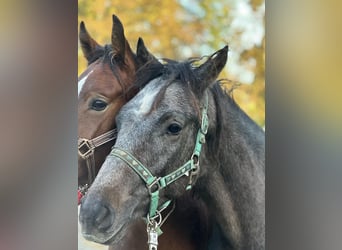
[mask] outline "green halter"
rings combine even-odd
[[[171,201],[168,201],[158,208],[159,202],[159,191],[185,175],[188,176],[190,175],[189,183],[186,189],[188,190],[191,189],[193,182],[193,177],[198,174],[200,166],[199,165],[199,160],[202,146],[205,142],[205,136],[208,130],[209,123],[207,114],[208,106],[208,96],[205,92],[205,103],[202,109],[202,114],[201,127],[197,134],[195,147],[192,155],[189,161],[176,170],[167,175],[163,177],[159,177],[153,176],[151,172],[139,161],[135,157],[125,150],[114,147],[113,148],[110,154],[111,156],[115,156],[119,158],[129,165],[141,178],[145,183],[151,198],[151,199],[148,217],[151,218],[155,217],[157,214],[171,203]]]

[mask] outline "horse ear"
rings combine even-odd
[[[89,34],[87,30],[83,21],[80,24],[80,28],[79,37],[82,50],[85,57],[88,61],[88,63],[91,59],[96,49],[101,47]]]
[[[137,60],[139,67],[144,65],[148,62],[152,62],[153,61],[158,62],[158,61],[147,49],[142,38],[140,36],[137,43],[137,53],[136,51]]]
[[[118,17],[115,15],[112,16],[113,22],[112,31],[112,35],[111,37],[114,54],[114,56],[119,58],[122,60],[124,60],[125,56],[125,52],[126,40],[124,33],[124,29],[122,24]]]
[[[203,91],[208,87],[215,81],[227,62],[228,50],[229,50],[227,45],[225,47],[219,50],[210,56],[208,60],[196,69],[195,71],[198,77],[205,86],[200,86],[200,91]]]

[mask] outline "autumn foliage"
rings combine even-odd
[[[103,0],[92,1],[78,0],[78,21],[85,21],[88,31],[102,45],[110,42],[112,20],[111,15],[116,14],[124,24],[125,34],[134,51],[139,36],[143,38],[146,45],[153,54],[160,58],[169,58],[179,60],[187,59],[189,57],[200,57],[211,54],[228,43],[230,50],[226,69],[220,77],[229,79],[226,85],[227,89],[239,85],[233,92],[233,97],[245,112],[250,116],[261,126],[265,126],[265,81],[264,66],[265,56],[264,52],[265,44],[264,32],[253,42],[247,39],[253,32],[264,31],[264,1],[253,1],[242,4],[243,1],[229,1],[229,4],[217,0],[199,1],[168,1],[158,0],[154,1],[146,0],[125,1]],[[86,67],[86,62],[79,47],[78,55],[79,75]]]

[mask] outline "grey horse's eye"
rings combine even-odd
[[[90,105],[90,108],[97,111],[101,111],[105,109],[107,107],[107,103],[105,101],[98,99],[96,99],[92,101]]]
[[[182,129],[182,128],[179,124],[175,123],[173,123],[169,125],[167,131],[168,129],[168,133],[174,135],[178,135],[179,133]]]

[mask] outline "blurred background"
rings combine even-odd
[[[134,52],[139,37],[143,38],[148,49],[158,58],[169,58],[179,60],[184,60],[190,57],[208,56],[227,44],[229,45],[228,63],[220,78],[226,78],[230,81],[224,87],[230,88],[234,85],[240,85],[233,93],[234,98],[246,113],[261,126],[265,127],[265,30],[264,26],[265,18],[265,0],[231,0],[227,1],[215,0],[198,1],[194,0],[156,1],[143,0],[133,1],[123,1],[119,4],[114,0],[102,0],[96,1],[78,0],[78,23],[84,21],[90,34],[98,43],[103,45],[111,42],[112,14],[116,14],[124,25],[125,34]],[[86,61],[79,46],[78,51],[78,75],[86,69]]]
[[[158,58],[167,58],[179,60],[184,60],[190,57],[196,57],[209,56],[227,44],[229,45],[228,61],[225,68],[219,77],[228,79],[224,87],[231,89],[234,85],[233,97],[244,111],[261,126],[265,127],[265,30],[264,26],[265,16],[265,0],[234,0],[228,1],[216,0],[198,1],[194,0],[156,1],[145,0],[131,1],[123,1],[119,4],[114,0],[102,0],[96,1],[78,0],[78,23],[84,21],[87,29],[91,36],[101,45],[111,42],[112,14],[117,15],[123,24],[126,37],[132,49],[136,52],[136,44],[139,37],[143,37],[146,47]],[[106,247],[85,240],[79,233],[78,238],[78,249],[106,249]],[[78,49],[78,76],[86,69],[87,64],[79,44]]]
[[[234,20],[252,18],[262,4],[255,1],[218,1],[219,7],[208,7],[208,14],[203,15],[202,4],[213,1],[191,1],[187,11],[181,10],[187,7],[183,2],[171,1],[157,2],[153,5],[146,1],[118,1],[117,5],[110,1],[90,1],[86,4],[82,1],[58,0],[0,1],[0,226],[0,250],[77,249],[77,81],[77,77],[82,68],[78,68],[78,26],[81,18],[85,21],[92,36],[102,42],[110,42],[111,14],[115,13],[122,19],[128,37],[133,30],[131,21],[138,15],[137,5],[143,9],[148,7],[156,11],[141,11],[142,15],[156,15],[160,18],[168,17],[164,24],[176,24],[184,11],[201,15],[195,23],[224,20],[225,28],[220,28],[219,24],[204,25],[204,29],[215,29],[220,33],[216,45],[211,44],[211,31],[194,30],[196,41],[183,43],[187,47],[173,56],[182,59],[192,53],[196,56],[210,54],[226,44],[230,45],[229,62],[225,73],[229,79],[242,83],[234,95],[238,100],[237,94],[246,88],[250,91],[256,91],[254,79],[264,79],[264,74],[258,75],[246,58],[258,58],[253,47],[264,46],[264,38],[260,46],[247,36],[243,27],[238,27],[240,23]],[[266,52],[265,57],[267,86],[265,90],[267,99],[266,168],[266,237],[267,249],[288,250],[340,250],[342,245],[342,149],[342,34],[341,1],[331,0],[323,1],[315,0],[289,1],[273,0],[266,3]],[[166,51],[166,45],[160,46],[149,39],[149,32],[141,28],[129,40],[133,48],[139,36],[143,37],[152,52],[165,57],[174,57]],[[246,79],[231,66],[234,56],[241,49],[246,53],[238,53],[240,62],[235,64],[255,73]],[[86,19],[83,15],[82,5],[96,7]],[[166,9],[161,7],[172,2],[182,9],[175,13],[172,8]],[[247,49],[243,49],[242,42],[246,39],[253,45]],[[104,29],[103,38],[97,33],[102,24]],[[160,28],[159,36],[172,31]],[[129,4],[133,5],[126,12],[120,9]],[[255,30],[256,20],[251,22],[250,30]],[[244,109],[260,124],[254,113]],[[240,105],[249,102],[237,100]],[[221,11],[227,11],[227,15],[220,15]],[[183,32],[181,37],[185,37],[189,31]],[[239,9],[239,5],[251,7]],[[201,51],[200,46],[209,46]]]

